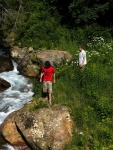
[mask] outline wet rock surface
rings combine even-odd
[[[5,56],[0,56],[0,73],[7,71],[9,71],[13,70],[13,66],[12,61],[9,57]]]
[[[2,92],[7,89],[11,86],[11,84],[2,78],[0,78],[0,92]]]

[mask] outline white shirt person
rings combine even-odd
[[[79,67],[81,68],[87,64],[86,53],[80,45],[79,47]]]

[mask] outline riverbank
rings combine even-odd
[[[0,73],[0,77],[7,81],[11,84],[11,87],[6,90],[5,91],[0,93],[0,125],[4,120],[10,113],[23,107],[24,105],[25,104],[32,100],[32,97],[34,93],[32,91],[32,84],[31,80],[26,77],[23,76],[19,74],[19,72],[17,70],[17,64],[13,61],[14,68],[13,71],[11,71]],[[6,149],[3,145],[2,150],[3,148]],[[7,147],[6,145],[5,147]]]

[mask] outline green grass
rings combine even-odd
[[[60,104],[64,105],[68,107],[73,120],[75,124],[75,128],[71,142],[66,146],[65,150],[87,150],[88,148],[91,150],[113,150],[113,130],[112,132],[113,126],[113,91],[112,93],[113,85],[113,57],[112,59],[113,52],[109,50],[107,54],[108,49],[104,42],[103,48],[95,46],[96,48],[95,52],[89,51],[87,52],[88,62],[87,66],[84,71],[85,72],[81,72],[75,64],[71,62],[65,63],[61,65],[56,68],[56,73],[57,75],[56,82],[53,86],[53,99],[52,97],[53,104]],[[41,96],[42,88],[42,84],[37,81],[34,85],[35,96],[34,97],[34,101],[36,101],[36,105],[40,105],[37,99]],[[74,47],[72,43],[68,45],[65,42],[64,47],[68,46],[67,49],[74,54]],[[35,106],[34,109],[40,108],[39,106]],[[73,58],[73,61],[76,61],[75,58]],[[40,106],[42,107],[45,106],[44,104]]]
[[[71,41],[69,38],[68,42],[63,36],[60,40],[59,44],[56,49],[60,50],[64,50],[69,52],[74,55],[76,53],[77,53],[78,50],[76,49],[78,48],[77,41],[73,40],[75,41]]]

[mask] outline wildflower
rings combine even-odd
[[[78,133],[81,135],[84,135],[82,131]]]
[[[100,37],[100,39],[103,43],[104,41],[103,37]]]

